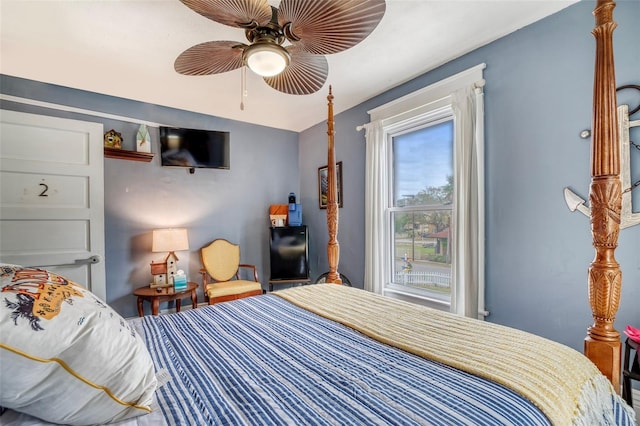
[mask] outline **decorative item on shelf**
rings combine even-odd
[[[136,141],[136,150],[139,152],[144,152],[151,153],[151,138],[148,130],[145,124],[141,124],[137,132]]]
[[[177,265],[178,258],[174,251],[189,250],[187,228],[169,228],[167,229],[159,229],[153,230],[152,252],[169,252],[163,262],[153,262],[151,265],[152,273],[154,280],[150,287],[170,287],[174,285],[174,278],[178,272]],[[160,275],[164,274],[164,278]]]
[[[121,149],[123,140],[121,134],[112,129],[104,134],[104,147],[110,148]]]
[[[318,176],[319,204],[319,208],[323,209],[327,209],[327,202],[328,182],[327,178],[328,170],[328,166],[323,166],[318,169]],[[343,199],[342,176],[342,161],[336,163],[336,178],[337,192],[336,196],[338,205],[341,209],[343,206]]]
[[[187,280],[186,275],[183,270],[178,270],[175,275],[174,278],[174,290],[177,291],[181,291],[186,290],[187,286]]]

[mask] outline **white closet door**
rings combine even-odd
[[[2,110],[0,114],[0,262],[43,267],[67,277],[86,287],[103,300],[106,300],[104,253],[104,219],[103,124]]]

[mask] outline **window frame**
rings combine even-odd
[[[443,204],[399,207],[395,205],[394,194],[394,168],[395,162],[393,154],[393,141],[394,137],[417,131],[449,121],[453,121],[453,140],[451,144],[455,145],[455,116],[451,105],[442,105],[438,103],[431,109],[427,109],[421,113],[404,121],[400,121],[388,126],[383,127],[385,135],[385,149],[387,153],[387,193],[385,211],[385,233],[388,243],[386,249],[386,266],[387,275],[384,280],[384,286],[383,293],[393,293],[420,299],[446,307],[450,307],[453,294],[451,287],[448,297],[440,297],[432,291],[422,290],[400,285],[394,282],[395,244],[395,227],[393,214],[397,212],[405,213],[442,210],[449,210],[452,215],[456,207],[454,202],[448,205]],[[453,169],[455,174],[456,166],[454,157],[453,162]]]
[[[453,312],[482,319],[487,315],[484,305],[484,105],[482,89],[484,85],[483,71],[487,66],[483,63],[368,111],[371,122],[361,127],[367,129],[366,215],[365,226],[367,233],[365,249],[365,289],[387,295],[421,303],[428,300],[427,305],[442,308],[443,301],[424,299],[422,295],[390,288],[393,237],[390,233],[393,229],[391,213],[381,205],[389,206],[390,201],[383,199],[392,197],[387,175],[392,171],[389,165],[390,133],[397,134],[400,129],[417,128],[416,124],[444,109],[453,111],[454,129],[454,203],[463,206],[452,220],[452,240],[462,241],[452,258],[452,276],[451,303],[444,303]],[[459,192],[456,176],[460,172],[456,155],[467,156],[466,150],[471,145],[475,161],[465,173],[461,184],[464,192]],[[456,236],[455,224],[470,214],[474,222],[473,232],[463,229]],[[456,276],[472,278],[456,284]],[[380,257],[385,250],[387,259],[380,263]],[[382,198],[375,195],[379,189],[380,193],[386,192]],[[467,240],[472,247],[467,250]],[[468,208],[472,209],[474,213],[468,213]],[[467,193],[470,184],[473,189]],[[465,258],[456,264],[458,258]],[[458,121],[458,116],[466,118]],[[455,214],[457,205],[453,205]]]

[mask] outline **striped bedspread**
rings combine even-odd
[[[289,289],[276,293],[301,307],[354,328],[377,340],[426,358],[437,361],[504,385],[523,395],[543,411],[554,425],[602,425],[633,424],[634,413],[615,393],[611,384],[585,356],[569,347],[535,335],[501,325],[483,322],[381,296],[353,288],[333,285],[315,285]]]
[[[171,378],[155,393],[167,424],[178,425],[515,425],[549,425],[547,417],[529,401],[506,387],[376,341],[351,328],[309,312],[273,294],[270,294],[168,315],[134,319],[143,334],[157,369],[167,371]]]

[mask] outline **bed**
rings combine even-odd
[[[115,412],[118,425],[236,425],[338,425],[389,424],[497,425],[634,424],[630,409],[613,390],[609,381],[581,354],[570,348],[521,331],[465,318],[336,284],[316,284],[167,315],[139,318],[123,323],[89,293],[56,275],[26,268],[4,267],[5,273],[12,271],[14,286],[27,287],[26,275],[45,277],[59,288],[69,287],[74,310],[64,305],[55,318],[65,316],[64,330],[55,330],[55,338],[91,364],[82,366],[78,360],[50,361],[55,357],[43,356],[25,365],[19,361],[34,350],[23,348],[20,353],[3,343],[3,363],[10,363],[12,372],[3,371],[3,381],[31,382],[34,395],[18,399],[36,399],[36,407],[24,406],[22,410],[41,417],[51,415],[63,423],[90,424],[111,420],[110,415]],[[1,416],[2,424],[38,425],[47,424],[13,410]],[[100,327],[108,317],[114,327],[92,331],[92,337],[75,332],[79,315],[84,323]],[[89,380],[103,385],[93,389],[87,379],[96,367],[102,369],[103,378]],[[55,327],[53,318],[48,324],[41,324],[43,334]],[[3,393],[11,390],[11,383],[3,383]],[[62,395],[51,398],[51,392],[62,391]],[[53,389],[38,390],[53,382]]]
[[[8,408],[0,417],[1,425],[35,425],[50,423],[140,425],[280,425],[409,424],[474,425],[635,425],[634,413],[619,396],[620,338],[612,326],[618,302],[620,275],[616,264],[598,260],[613,258],[619,225],[608,212],[620,205],[619,167],[616,150],[615,86],[611,47],[613,1],[599,0],[596,9],[596,70],[594,96],[592,223],[596,259],[590,268],[589,289],[594,322],[585,341],[585,355],[563,345],[515,329],[470,319],[340,285],[332,93],[328,97],[328,284],[308,285],[166,315],[124,320],[106,304],[79,285],[48,271],[11,265],[1,266],[0,344],[1,404]]]

